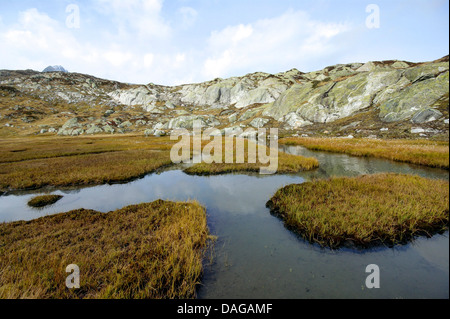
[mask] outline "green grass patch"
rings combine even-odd
[[[63,196],[57,195],[41,195],[43,196],[38,196],[34,197],[29,201],[28,202],[28,206],[38,208],[48,206],[53,204],[63,198]]]
[[[202,262],[210,238],[207,226],[205,209],[196,202],[178,203],[159,200],[151,203],[130,206],[108,213],[104,213],[82,209],[25,222],[16,222],[0,224],[0,298],[14,299],[21,298],[44,299],[160,299],[196,298],[196,286],[200,283],[203,267]],[[68,289],[65,283],[67,275],[66,267],[71,264],[76,264],[80,270],[80,289]]]
[[[449,217],[449,185],[448,181],[426,179],[418,176],[393,174],[376,174],[350,178],[346,177],[323,180],[318,180],[297,185],[289,185],[277,191],[267,205],[275,215],[279,216],[288,228],[293,230],[309,241],[325,247],[337,248],[350,243],[360,247],[368,247],[381,244],[390,246],[400,243],[405,243],[418,235],[426,235],[430,236],[434,233],[448,229]]]

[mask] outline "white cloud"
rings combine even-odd
[[[95,0],[96,9],[103,11],[98,15],[106,19],[94,33],[88,27],[97,26],[81,17],[81,29],[74,30],[66,27],[64,17],[58,20],[36,9],[29,9],[20,13],[16,22],[2,27],[0,31],[0,44],[9,50],[0,50],[0,59],[3,68],[16,69],[32,68],[40,71],[48,65],[61,64],[70,71],[91,74],[99,77],[134,83],[146,83],[151,82],[168,85],[205,81],[213,78],[237,75],[258,71],[278,72],[297,66],[302,63],[307,64],[312,58],[326,54],[332,54],[336,49],[335,38],[349,29],[346,24],[331,24],[313,20],[302,12],[289,11],[280,16],[244,24],[236,24],[211,33],[203,38],[197,37],[195,44],[181,47],[178,43],[175,32],[162,17],[162,0]],[[197,17],[196,11],[188,7],[184,7],[175,12],[184,12],[187,17]],[[117,23],[116,28],[107,28],[112,24]],[[146,21],[145,16],[152,18]]]
[[[198,12],[194,9],[190,7],[181,7],[178,11],[182,18],[181,20],[181,24],[183,28],[188,28],[195,24],[196,20],[197,20]]]
[[[113,43],[99,41],[91,43],[78,39],[72,29],[66,28],[63,21],[58,21],[53,19],[46,14],[32,8],[19,13],[17,22],[0,30],[0,43],[9,50],[0,50],[0,61],[2,61],[2,68],[17,69],[33,68],[40,71],[49,65],[61,64],[71,71],[85,73],[101,77],[135,83],[146,83],[152,81],[158,82],[160,78],[164,81],[164,74],[162,70],[171,70],[174,61],[180,64],[184,58],[182,55],[175,57],[165,65],[160,65],[161,71],[158,73],[154,72],[154,65],[155,55],[142,47],[129,46],[127,42],[118,41]],[[153,10],[159,2],[145,2],[146,10]],[[123,3],[117,0],[114,5],[117,11]],[[143,67],[150,69],[150,72],[142,72]],[[140,3],[144,6],[144,2]]]
[[[251,25],[243,26],[245,25],[239,25],[234,33],[234,34],[232,37],[233,44],[237,44],[239,42],[248,38],[252,35],[253,31],[253,29]]]
[[[48,49],[51,45],[47,36],[47,34],[51,34],[56,41],[62,42],[63,40],[57,32],[58,24],[52,20],[45,14],[41,14],[35,9],[31,9],[23,12],[19,15],[19,23],[20,27],[17,29],[12,29],[3,34],[4,38],[9,43],[21,47],[31,47],[36,50],[43,49]]]
[[[108,62],[115,67],[120,67],[124,65],[125,63],[129,62],[133,59],[133,55],[131,53],[127,52],[123,52],[116,50],[112,51],[108,51],[103,54],[103,55]]]
[[[306,63],[310,60],[333,52],[337,47],[333,41],[335,37],[349,30],[349,25],[342,23],[326,23],[313,20],[305,13],[301,11],[289,11],[284,14],[275,18],[259,20],[251,24],[230,26],[220,31],[212,32],[209,40],[208,53],[209,57],[205,60],[203,70],[204,75],[211,78],[228,76],[243,69],[255,71],[271,71],[262,69],[268,65],[279,66],[288,65],[292,66]]]
[[[162,0],[96,0],[98,9],[114,20],[120,35],[129,36],[154,37],[161,38],[168,37],[171,33],[171,28],[168,22],[167,22],[162,18],[161,13],[163,2]]]
[[[226,50],[226,51],[222,53],[219,57],[207,59],[204,66],[204,72],[207,77],[216,78],[222,76],[227,73],[231,65],[233,65],[237,58],[237,54],[230,50]]]
[[[183,53],[179,53],[175,56],[175,60],[174,65],[177,67],[181,66],[186,60],[186,55]]]
[[[150,53],[144,55],[144,61],[143,61],[145,69],[146,68],[148,68],[152,66],[154,59],[154,55]]]
[[[1,50],[0,56],[7,61],[14,61],[18,56],[23,58],[27,56],[29,60],[31,56],[43,58],[45,55],[49,58],[63,57],[72,58],[77,57],[79,53],[79,46],[76,41],[68,31],[57,22],[44,13],[40,13],[37,9],[33,8],[19,14],[18,23],[9,28],[5,28],[4,32],[0,33],[0,41],[9,50]]]

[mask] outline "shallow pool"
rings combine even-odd
[[[212,260],[205,261],[205,274],[198,292],[198,298],[296,298],[449,298],[449,245],[448,232],[428,239],[422,237],[409,244],[392,248],[382,247],[363,251],[350,249],[330,250],[309,244],[286,229],[278,218],[272,216],[265,204],[279,188],[292,183],[301,183],[315,177],[352,176],[382,172],[391,172],[415,174],[431,178],[449,179],[449,171],[421,167],[378,159],[353,157],[340,154],[308,151],[301,147],[282,147],[288,153],[317,157],[321,165],[318,170],[290,175],[261,176],[256,174],[243,174],[200,177],[186,175],[178,168],[168,169],[125,184],[107,185],[84,188],[51,190],[52,193],[65,196],[53,206],[38,210],[27,207],[27,200],[44,191],[20,192],[0,196],[0,221],[30,220],[43,216],[83,208],[107,212],[129,205],[161,199],[172,200],[197,200],[207,208],[208,220],[211,233],[217,236]],[[380,289],[368,289],[364,283],[369,274],[364,271],[369,264],[377,264],[380,269]]]

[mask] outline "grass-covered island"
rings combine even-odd
[[[206,210],[196,202],[178,203],[159,200],[155,202],[130,206],[108,213],[82,209],[25,222],[25,221],[0,224],[0,299],[34,298],[41,299],[89,298],[128,299],[144,298],[161,299],[194,298],[203,268],[202,262],[210,237],[206,222]],[[76,264],[80,270],[80,289],[66,289],[66,266]]]
[[[28,206],[36,208],[40,208],[51,205],[57,202],[64,197],[60,195],[40,195],[42,196],[38,196],[34,197],[28,201]]]
[[[294,231],[310,242],[326,247],[337,248],[349,244],[365,248],[375,245],[392,245],[405,243],[418,235],[428,235],[448,229],[449,219],[449,185],[448,181],[428,179],[410,175],[388,174],[377,174],[350,178],[345,177],[317,180],[296,185],[290,185],[278,190],[267,204],[272,213],[280,217],[288,228]]]
[[[225,141],[223,141],[222,147],[223,151],[221,156],[221,163],[214,162],[212,163],[201,163],[195,164],[183,170],[186,174],[203,176],[235,173],[256,172],[270,168],[272,164],[274,169],[273,174],[290,174],[305,171],[313,170],[319,167],[319,161],[315,158],[288,154],[277,150],[275,155],[274,150],[265,145],[258,144],[250,140],[241,140],[243,148],[238,148],[236,138],[228,139],[233,146],[232,152],[228,152],[225,147]],[[265,154],[267,163],[261,163],[259,152]],[[239,158],[237,149],[241,150],[241,158]],[[276,155],[276,164],[271,162]]]

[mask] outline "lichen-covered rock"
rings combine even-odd
[[[113,134],[115,131],[115,129],[110,125],[104,125],[102,128],[105,133]]]
[[[147,121],[140,119],[141,120],[137,120],[135,124],[137,126],[143,126],[147,125]]]
[[[375,62],[369,61],[356,70],[358,72],[370,72],[375,70],[376,68]]]
[[[65,129],[77,127],[79,124],[79,119],[77,118],[73,118],[71,119],[66,122],[65,123],[62,127],[62,129]]]
[[[278,121],[292,120],[292,115],[285,117],[289,114],[295,113],[304,120],[313,123],[322,123],[331,122],[341,118],[347,117],[367,108],[377,106],[379,110],[379,117],[386,122],[391,122],[405,120],[417,115],[415,121],[438,119],[440,114],[428,110],[434,103],[448,92],[448,62],[443,62],[416,66],[408,69],[406,63],[397,63],[396,68],[391,67],[387,64],[378,65],[374,63],[369,63],[357,69],[358,74],[337,81],[329,80],[324,82],[314,81],[294,85],[283,93],[274,103],[266,108],[262,115],[271,117]],[[307,75],[315,79],[324,79],[319,72]],[[289,123],[287,127],[293,127]]]
[[[286,123],[286,129],[296,129],[300,128],[304,126],[310,125],[313,123],[308,121],[307,121],[302,118],[297,114],[295,112],[291,112],[284,117],[282,121]]]
[[[430,128],[425,129],[420,127],[413,127],[415,128],[411,128],[411,133],[414,134],[418,134],[429,133],[434,134],[441,133],[439,132],[441,131]],[[420,136],[424,136],[426,135],[422,135]]]
[[[408,69],[404,71],[404,76],[411,82],[415,82],[422,81],[428,79],[435,78],[439,75],[449,70],[449,66],[448,62],[442,62],[440,63],[434,63],[416,66]]]
[[[380,61],[334,65],[314,72],[303,73],[295,69],[273,75],[261,72],[225,79],[217,79],[207,82],[169,87],[152,84],[144,85],[134,85],[99,79],[89,76],[75,73],[65,74],[51,73],[47,74],[31,71],[0,71],[1,86],[6,89],[5,94],[13,103],[18,94],[44,100],[46,105],[59,104],[63,108],[50,106],[48,110],[17,105],[10,108],[7,114],[2,114],[3,127],[13,127],[12,122],[5,125],[6,121],[23,119],[36,133],[48,127],[38,127],[48,115],[80,117],[68,120],[58,131],[59,135],[67,136],[80,134],[115,133],[139,130],[143,126],[152,126],[155,122],[154,132],[185,128],[192,129],[194,120],[198,120],[204,128],[230,126],[226,130],[236,133],[244,124],[255,127],[265,126],[272,119],[280,122],[278,126],[287,130],[292,130],[317,123],[328,123],[364,112],[371,116],[376,113],[381,121],[388,122],[408,121],[417,124],[440,120],[434,125],[441,129],[445,107],[448,103],[449,69],[448,56],[432,62],[416,63],[401,61]],[[364,119],[361,129],[369,132],[368,123]],[[115,120],[108,120],[113,113],[117,113]],[[435,134],[432,132],[422,132],[421,134]]]
[[[234,126],[232,127],[228,127],[224,129],[224,135],[227,136],[238,136],[243,133],[243,129],[239,126]]]
[[[126,90],[119,90],[108,93],[113,99],[125,105],[130,105],[128,106],[136,105],[140,105],[144,106],[153,105],[157,100],[155,91],[151,91],[143,86]]]
[[[233,124],[234,123],[237,121],[238,113],[233,113],[235,114],[230,115],[228,118],[229,123]]]
[[[379,104],[380,111],[379,115],[382,121],[389,122],[393,122],[405,120],[410,118],[419,112],[429,108],[438,100],[443,96],[448,93],[449,79],[449,74],[448,71],[441,74],[436,78],[431,78],[417,82],[406,87],[402,90],[396,92],[390,95],[389,99]]]
[[[145,136],[148,137],[154,135],[155,131],[156,130],[150,129],[148,129],[144,131]]]
[[[169,109],[175,109],[176,107],[176,105],[170,101],[167,101],[165,104],[165,106]]]
[[[270,89],[267,87],[262,87],[246,92],[242,97],[235,105],[236,108],[243,108],[249,105],[256,104],[264,104],[268,103],[273,102],[280,96],[281,92],[275,89]]]
[[[99,127],[96,125],[92,125],[86,130],[86,134],[89,135],[97,134],[102,133],[103,133],[103,130]]]
[[[369,73],[362,73],[339,82],[332,82],[315,89],[310,93],[310,97],[301,106],[296,112],[299,115],[307,121],[319,123],[331,122],[351,115],[359,111],[367,108],[371,106],[376,94],[388,86],[398,81],[401,75],[399,71],[391,71],[389,72],[381,71]]]
[[[237,108],[243,108],[253,104],[263,104],[272,102],[293,83],[291,80],[281,76],[276,77],[265,73],[255,73],[241,78],[219,79],[212,81],[199,84],[184,85],[175,95],[180,95],[179,100],[183,103],[193,105],[205,106],[217,108],[225,108],[233,105]]]
[[[180,116],[169,121],[168,126],[167,124],[167,129],[193,129],[194,125],[195,122],[199,123],[202,127],[208,126],[207,121],[206,122],[207,117],[201,116]]]
[[[251,126],[255,128],[261,128],[265,126],[270,120],[269,119],[259,118],[255,118],[248,124]]]
[[[259,108],[255,108],[257,109],[252,109],[248,110],[241,115],[238,120],[241,121],[245,121],[255,116],[262,110]]]
[[[132,126],[133,125],[130,121],[126,121],[118,125],[119,128],[126,129]]]
[[[409,66],[409,64],[403,61],[398,61],[394,62],[391,66],[391,67],[398,69],[408,68]]]
[[[307,83],[303,85],[299,84],[294,85],[289,89],[283,93],[281,95],[273,104],[269,105],[263,113],[264,117],[265,116],[271,117],[278,121],[282,119],[286,115],[291,112],[295,112],[307,101],[308,97],[313,90],[313,83]]]
[[[423,109],[415,114],[411,120],[412,123],[414,123],[418,124],[428,122],[435,121],[441,118],[443,115],[440,111],[433,109]]]
[[[63,136],[78,136],[82,130],[80,127],[81,127],[81,125],[78,118],[73,118],[69,120],[59,129],[59,130],[57,134]]]

